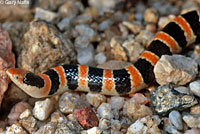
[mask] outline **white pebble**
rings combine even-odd
[[[48,10],[47,10],[37,7],[35,10],[35,14],[34,18],[36,19],[40,19],[44,20],[48,22],[51,22],[55,20],[58,16],[59,15],[55,13]]]
[[[180,113],[178,111],[174,110],[169,113],[169,118],[171,122],[176,128],[176,129],[181,130],[183,129],[182,117]]]
[[[103,64],[106,60],[106,57],[103,52],[101,52],[96,55],[95,56],[95,61],[99,66],[99,64]]]
[[[96,34],[94,30],[87,25],[83,24],[79,24],[81,25],[76,25],[75,29],[79,34],[81,36],[87,36],[90,41],[94,41],[96,37]]]
[[[61,31],[66,30],[68,30],[70,27],[70,22],[71,20],[67,17],[63,19],[57,24],[58,27]]]
[[[103,103],[98,107],[97,112],[102,118],[111,119],[113,118],[113,113],[112,113],[110,104],[106,103]]]
[[[191,92],[195,94],[196,96],[200,97],[200,80],[196,80],[198,81],[191,82],[189,85]]]
[[[90,42],[89,41],[88,37],[86,36],[79,36],[75,39],[75,43],[74,43],[77,50],[79,49],[83,49],[88,47]]]
[[[109,129],[111,127],[111,123],[110,120],[102,118],[99,120],[99,127],[104,130]]]
[[[90,45],[86,48],[77,50],[78,52],[77,59],[79,64],[86,65],[88,65],[92,63],[94,59],[94,47],[91,45]]]
[[[91,128],[87,130],[87,134],[101,134],[102,132],[102,130],[101,129],[97,127],[92,127],[94,128]]]
[[[87,102],[93,106],[97,108],[100,104],[106,101],[106,97],[104,95],[93,93],[87,93],[86,98]]]
[[[30,109],[26,109],[25,111],[21,113],[19,118],[21,119],[28,118],[31,114],[31,110]]]
[[[188,94],[189,96],[190,93],[189,88],[182,86],[178,86],[180,87],[176,87],[173,89],[179,92],[184,94]]]
[[[113,120],[112,118],[111,123],[111,128],[114,130],[120,130],[121,128],[121,124],[119,120]]]
[[[191,128],[200,128],[200,115],[195,115],[185,114],[184,116],[183,114],[183,119],[187,125]]]
[[[49,116],[50,114],[53,110],[54,103],[48,98],[42,101],[39,101],[35,102],[35,105],[33,109],[33,114],[37,119],[42,121],[46,120]]]
[[[123,107],[124,103],[124,97],[114,96],[112,98],[111,96],[110,105],[111,103],[111,108],[114,109],[119,110]]]

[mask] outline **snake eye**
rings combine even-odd
[[[19,76],[17,75],[14,76],[15,79],[19,79]]]

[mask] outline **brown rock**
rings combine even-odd
[[[88,129],[93,127],[98,126],[98,119],[95,113],[90,106],[86,106],[84,107],[79,109],[75,109],[74,112],[75,119],[77,120],[84,129]]]
[[[54,26],[43,21],[34,21],[30,23],[30,27],[28,31],[24,36],[25,41],[24,44],[26,45],[27,49],[23,50],[23,51],[20,57],[18,57],[22,59],[21,63],[19,63],[19,66],[27,70],[34,72],[41,72],[49,68],[57,65],[62,63],[63,64],[68,64],[74,61],[75,61],[76,57],[75,54],[74,47],[70,40],[69,40],[60,33]]]

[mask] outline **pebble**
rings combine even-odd
[[[110,1],[104,0],[100,0],[102,1],[96,0],[89,0],[88,2],[90,6],[98,9],[103,9],[101,8],[105,9],[103,8],[107,9],[114,8],[114,6],[120,1],[118,0],[108,0]]]
[[[146,8],[144,15],[144,19],[146,23],[151,23],[156,24],[158,22],[158,18],[159,16],[158,11],[154,8],[148,8],[147,10]]]
[[[179,92],[184,94],[188,94],[189,96],[190,92],[190,91],[188,87],[181,86],[177,87],[176,87],[173,89]]]
[[[186,57],[182,55],[173,55],[171,56],[167,55],[163,55],[157,63],[154,68],[154,72],[156,80],[160,85],[171,83],[178,85],[184,85],[193,80],[196,76],[198,72],[198,66],[196,62],[192,59],[188,57]]]
[[[166,132],[172,134],[183,134],[177,130],[174,126],[168,125],[166,128]]]
[[[190,112],[191,114],[200,115],[200,105],[196,105],[192,107],[191,106]]]
[[[55,134],[55,131],[57,127],[57,123],[53,122],[49,122],[39,128],[38,131],[33,134]]]
[[[87,134],[102,134],[104,132],[98,127],[94,127],[92,128],[91,128],[87,130]]]
[[[63,31],[69,30],[71,27],[71,19],[67,17],[63,19],[57,24],[57,25],[60,30]]]
[[[86,99],[88,103],[96,108],[100,106],[99,105],[106,101],[106,97],[103,95],[95,93],[87,93],[86,95]]]
[[[19,125],[21,124],[13,124],[12,126],[8,127],[7,132],[6,130],[6,134],[29,134]]]
[[[110,128],[111,128],[111,121],[109,119],[101,118],[99,121],[99,128],[103,129],[101,130],[106,130]]]
[[[125,26],[132,32],[136,35],[137,34],[141,31],[142,27],[140,23],[136,21],[133,22],[133,23],[126,21],[125,21],[121,23]]]
[[[57,112],[55,112],[51,114],[51,122],[61,123],[62,122],[67,120],[65,116],[66,115],[61,114],[63,113]]]
[[[169,118],[171,122],[175,127],[176,129],[181,130],[183,129],[182,117],[180,113],[178,111],[174,110],[169,113]]]
[[[194,96],[180,93],[173,89],[174,88],[170,85],[168,85],[158,86],[157,90],[154,91],[151,96],[152,101],[154,110],[159,114],[164,115],[165,115],[169,112],[174,109],[181,110],[188,108],[198,103],[197,99]]]
[[[111,109],[111,105],[108,103],[103,103],[98,107],[97,112],[102,118],[108,119],[112,119],[113,118],[113,114]]]
[[[79,96],[78,95],[66,92],[60,97],[59,104],[59,108],[61,112],[65,114],[69,114],[73,112],[75,105],[75,104],[78,100]]]
[[[189,85],[191,92],[195,95],[199,97],[200,97],[200,80],[196,80],[198,81],[191,82]]]
[[[114,22],[110,19],[106,19],[108,20],[105,20],[99,24],[98,30],[101,31],[103,31],[110,27],[113,23]]]
[[[158,22],[158,26],[160,30],[161,29],[164,28],[167,24],[175,18],[175,15],[169,15],[169,17],[165,17],[164,15],[164,17],[160,17]]]
[[[152,119],[150,116],[145,116],[147,117],[144,117],[135,121],[136,122],[132,124],[128,129],[127,134],[142,134],[146,133],[151,134],[159,134],[161,133],[158,127],[159,124],[156,124]]]
[[[77,60],[79,64],[84,65],[89,65],[93,63],[94,59],[94,47],[91,45],[90,44],[87,48],[81,49],[76,50],[78,51]]]
[[[33,114],[38,120],[43,121],[47,119],[53,110],[54,109],[54,105],[53,101],[48,98],[42,101],[39,101],[35,102],[35,105],[33,109]]]
[[[117,130],[118,132],[121,128],[121,124],[119,120],[113,120],[112,118],[111,122],[111,126],[112,130]]]
[[[28,109],[24,110],[20,115],[19,118],[22,119],[30,117],[32,113],[30,109]]]
[[[103,52],[99,52],[101,53],[96,54],[94,58],[95,62],[99,65],[100,64],[104,64],[102,63],[106,62],[106,57],[104,53]]]
[[[116,96],[112,96],[110,99],[110,104],[112,109],[114,109],[118,110],[122,109],[125,101],[124,102],[124,97]]]
[[[136,39],[136,41],[146,48],[146,46],[147,48],[153,38],[154,37],[154,33],[151,32],[147,30],[141,30],[139,34],[137,35],[135,39]]]
[[[52,67],[62,63],[63,64],[70,64],[71,62],[76,60],[76,56],[74,46],[68,38],[57,30],[55,26],[51,24],[47,23],[43,21],[31,21],[30,25],[28,30],[24,36],[24,47],[26,48],[18,58],[22,60],[19,60],[18,67],[25,68],[23,69],[28,70],[36,73],[40,73]]]
[[[75,40],[74,44],[77,50],[80,49],[88,48],[88,47],[90,43],[90,41],[87,36],[78,36]]]
[[[30,132],[28,133],[33,133],[37,131],[38,130],[37,121],[31,114],[29,117],[24,118],[19,121],[23,127],[24,129],[25,127],[26,131]]]
[[[183,113],[183,117],[182,117],[185,123],[191,128],[200,128],[200,115],[193,115],[185,113]]]
[[[37,21],[39,19],[44,20],[48,22],[52,22],[55,21],[56,18],[57,20],[58,14],[51,11],[47,10],[37,7],[35,10],[35,16],[34,17]]]
[[[24,112],[24,110],[28,109],[32,109],[32,108],[28,103],[24,102],[20,102],[16,104],[12,107],[12,108],[8,116],[9,121],[8,121],[10,125],[11,125],[19,120],[20,114]]]
[[[98,119],[95,113],[90,106],[83,106],[85,107],[75,109],[73,113],[74,113],[74,116],[75,118],[84,129],[88,129],[93,127],[98,126]]]
[[[193,129],[186,130],[184,134],[200,134],[200,129],[198,128],[199,129],[195,128],[191,128]]]

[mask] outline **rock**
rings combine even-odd
[[[69,30],[71,27],[71,19],[67,17],[63,19],[57,24],[57,25],[60,30],[63,31]]]
[[[2,27],[1,23],[0,26],[0,45],[1,43],[0,50],[0,80],[0,107],[1,105],[1,104],[4,94],[6,91],[8,87],[8,85],[10,81],[10,80],[7,74],[6,75],[6,70],[9,68],[14,68],[15,64],[15,58],[13,53],[12,52],[12,43],[8,34]]]
[[[168,125],[166,128],[166,132],[172,134],[183,134],[180,132],[173,126]]]
[[[103,52],[99,52],[101,53],[96,54],[94,58],[95,62],[99,65],[99,64],[103,64],[106,60],[106,57],[104,53]]]
[[[119,110],[123,107],[124,103],[124,97],[114,96],[112,98],[111,96],[110,102],[111,108],[114,109]]]
[[[48,122],[48,123],[40,127],[38,131],[34,133],[37,134],[54,134],[56,130],[57,126],[57,123],[53,122]]]
[[[199,97],[200,97],[200,80],[196,80],[198,81],[191,82],[189,85],[191,92],[195,95]]]
[[[159,124],[156,124],[152,119],[150,116],[145,116],[147,117],[144,117],[140,119],[139,119],[128,128],[127,134],[137,134],[141,133],[144,134],[142,133],[153,134],[159,134],[161,133],[158,127]]]
[[[108,20],[105,20],[99,24],[98,30],[101,31],[103,31],[110,27],[114,22],[110,19],[106,19]]]
[[[87,134],[102,134],[103,131],[99,128],[98,127],[95,127],[91,128],[87,130]]]
[[[154,72],[156,80],[160,85],[171,83],[178,85],[184,85],[189,82],[193,80],[196,76],[198,72],[198,68],[197,63],[193,60],[191,58],[180,55],[175,55],[171,56],[167,55],[163,55],[157,63],[154,68]]]
[[[22,53],[19,58],[21,58],[21,62],[17,64],[19,65],[18,66],[30,71],[38,73],[46,70],[52,67],[62,63],[63,64],[68,64],[74,61],[75,61],[76,58],[73,44],[64,36],[52,25],[42,21],[34,21],[30,23],[30,27],[26,34],[24,36],[25,41],[24,44],[26,45],[27,49],[25,49]]]
[[[56,20],[58,16],[57,14],[51,11],[47,10],[37,7],[35,10],[35,17],[34,15],[35,20],[40,20],[38,19],[43,20],[44,20],[48,22],[52,22]]]
[[[118,132],[121,128],[121,124],[119,120],[113,120],[112,118],[111,122],[111,126],[112,130],[117,130]]]
[[[86,36],[78,36],[75,40],[74,44],[77,50],[87,48],[89,47],[90,41],[88,37]]]
[[[176,87],[173,89],[179,92],[184,94],[188,94],[189,96],[190,93],[189,88],[182,86],[178,86],[180,87]]]
[[[169,113],[169,118],[171,122],[175,127],[176,129],[181,130],[183,129],[182,117],[180,113],[178,111],[174,110]]]
[[[193,128],[189,130],[186,130],[184,134],[199,134],[200,133],[200,129]]]
[[[200,105],[196,105],[192,107],[191,106],[190,112],[191,114],[200,115]]]
[[[152,115],[152,110],[150,109],[151,108],[145,105],[148,101],[146,97],[141,94],[137,93],[138,94],[135,94],[132,98],[125,102],[123,109],[123,114],[128,116],[129,118],[133,120],[138,120],[136,119],[144,117],[148,115]]]
[[[174,88],[170,85],[163,85],[165,86],[160,86],[152,93],[151,97],[153,105],[154,110],[159,114],[164,115],[165,115],[172,110],[176,109],[178,110],[182,110],[190,107],[198,103],[197,99],[194,96],[180,93],[173,89]]]
[[[142,27],[140,23],[136,21],[133,22],[133,23],[125,21],[121,23],[125,26],[132,32],[136,35],[137,34],[141,31]]]
[[[185,113],[183,115],[183,119],[186,124],[191,128],[200,128],[200,115],[193,115]]]
[[[137,38],[135,38],[138,43],[142,44],[145,48],[148,47],[148,46],[153,38],[154,36],[155,35],[151,32],[147,30],[141,30],[140,33],[135,37]]]
[[[107,103],[103,103],[98,107],[97,112],[102,118],[108,119],[112,119],[113,118],[113,114],[111,110],[111,105]]]
[[[135,40],[133,39],[129,39],[125,41],[124,41],[122,45],[124,48],[130,61],[131,62],[133,63],[137,61],[140,55],[144,50],[144,47]]]
[[[10,125],[11,125],[19,120],[19,117],[22,112],[24,112],[24,110],[28,109],[32,109],[32,108],[28,103],[24,102],[20,102],[16,104],[15,104],[12,108],[8,116],[9,121],[8,121]]]
[[[149,31],[153,33],[156,33],[157,31],[157,25],[153,24],[147,24],[145,28],[145,30]]]
[[[78,95],[66,92],[67,93],[62,94],[61,98],[60,96],[59,104],[59,108],[61,112],[65,114],[69,114],[73,112],[75,105],[74,105],[78,100],[79,96]]]
[[[106,101],[106,97],[104,95],[93,93],[87,93],[86,98],[88,103],[96,108],[101,104]]]
[[[110,128],[111,126],[111,121],[108,119],[101,118],[99,121],[99,128],[103,129],[101,130],[106,130]]]
[[[80,126],[78,122],[74,121],[64,121],[66,122],[62,122],[57,125],[57,128],[54,134],[81,134],[81,130],[83,130],[81,126]]]
[[[35,4],[37,5],[35,6],[38,6],[42,8],[52,10],[56,10],[58,7],[59,6],[63,4],[65,4],[63,3],[67,0],[59,0],[53,1],[55,0],[44,0],[46,1],[41,0],[37,0]]]
[[[47,98],[48,99],[42,100],[44,101],[39,101],[35,102],[35,105],[33,109],[33,115],[39,120],[43,121],[47,119],[53,110],[55,108],[53,107],[54,105],[53,101]]]
[[[33,17],[32,13],[30,9],[20,7],[20,5],[6,4],[1,4],[0,7],[0,12],[2,13],[1,15],[0,13],[1,23],[3,19],[3,22],[7,21],[5,22],[18,21],[30,21],[34,18]]]
[[[6,134],[29,134],[19,125],[21,124],[14,124],[8,128],[6,132]]]
[[[22,119],[30,117],[32,114],[31,110],[29,109],[24,110],[20,115],[19,118]]]
[[[60,123],[67,120],[65,116],[66,115],[61,114],[63,113],[57,112],[55,112],[51,114],[51,122]]]
[[[100,0],[89,0],[88,2],[90,6],[95,8],[102,9],[107,9],[114,8],[114,6],[120,1],[118,0],[112,0],[108,1],[104,0],[98,1]]]
[[[87,48],[81,49],[76,50],[78,51],[77,60],[79,64],[84,65],[89,65],[93,63],[94,57],[94,47],[91,45],[90,44]]]
[[[98,119],[95,113],[90,106],[84,106],[84,107],[76,109],[75,109],[73,113],[74,113],[74,116],[75,118],[84,129],[88,129],[93,127],[98,126]]]
[[[105,69],[121,69],[127,66],[132,65],[132,63],[121,61],[113,60],[111,60],[109,61],[97,66],[97,67]]]
[[[170,17],[162,17],[162,15],[159,19],[158,24],[159,29],[163,29],[167,24],[175,18],[175,16],[173,15],[168,16]]]
[[[147,10],[146,8],[144,15],[144,19],[146,23],[151,23],[156,24],[158,21],[159,16],[158,11],[154,8],[148,8]]]

